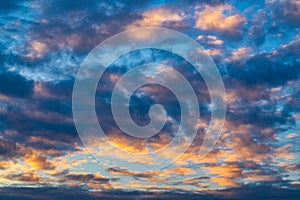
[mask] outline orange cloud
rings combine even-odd
[[[52,165],[51,162],[48,161],[46,157],[32,153],[33,154],[27,154],[23,159],[26,164],[30,165],[33,169],[40,170],[50,170],[55,168],[56,167]]]
[[[135,21],[126,28],[129,29],[135,28],[150,27],[158,27],[163,26],[164,23],[170,22],[175,23],[175,27],[184,25],[183,24],[183,19],[185,18],[185,14],[183,13],[179,13],[169,9],[163,8],[157,8],[152,10],[146,11],[142,14],[142,18],[141,20],[137,20]]]
[[[43,55],[47,49],[47,44],[44,43],[39,41],[33,41],[31,45],[31,49],[34,51],[28,56],[31,57],[36,57],[40,58],[42,55],[43,57]]]
[[[246,20],[244,16],[240,14],[234,14],[227,16],[224,14],[224,10],[225,11],[233,12],[233,7],[229,5],[224,5],[212,6],[206,5],[202,11],[196,12],[196,23],[195,27],[204,30],[226,31],[236,31],[233,29],[237,29]]]
[[[223,164],[219,165],[208,165],[204,167],[204,169],[208,170],[210,174],[217,175],[217,177],[211,177],[210,180],[216,183],[220,186],[233,187],[239,186],[239,184],[237,181],[238,178],[241,177],[242,173],[242,169],[237,165],[233,164]]]
[[[239,184],[230,178],[224,177],[212,177],[211,180],[216,183],[220,186],[227,187],[235,187],[239,186]]]

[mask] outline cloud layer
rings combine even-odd
[[[295,199],[299,196],[300,174],[300,137],[299,133],[300,125],[300,59],[299,16],[300,2],[287,0],[250,3],[239,1],[163,1],[136,2],[115,0],[111,1],[28,1],[15,0],[0,2],[0,182],[1,192],[0,199],[47,199],[79,197],[90,199],[106,198],[117,199],[123,198],[176,199],[237,199],[246,198]],[[180,107],[173,93],[166,88],[155,85],[146,85],[136,91],[130,102],[132,117],[137,124],[146,125],[149,121],[148,111],[150,106],[156,103],[164,105],[168,114],[168,121],[160,133],[148,139],[136,139],[123,133],[117,126],[112,117],[110,101],[112,89],[118,80],[130,69],[150,61],[172,66],[187,78],[195,91],[200,104],[201,119],[198,124],[192,124],[198,127],[198,133],[192,145],[173,165],[161,170],[149,172],[132,171],[120,166],[102,166],[83,146],[77,133],[72,116],[72,90],[76,74],[82,61],[97,44],[107,38],[122,31],[150,26],[170,28],[181,32],[196,40],[214,60],[222,76],[227,92],[227,115],[222,137],[218,141],[213,151],[203,159],[199,159],[198,153],[208,126],[212,107],[208,90],[203,80],[191,65],[180,57],[170,53],[153,49],[139,50],[119,58],[111,65],[99,82],[96,95],[96,108],[98,119],[111,142],[117,147],[130,152],[138,153],[160,150],[173,139],[180,123]],[[126,157],[122,154],[112,151],[95,152],[101,156],[117,158],[122,161],[143,164],[154,162],[153,156]],[[173,151],[161,151],[158,155],[167,160],[177,153]],[[97,145],[104,145],[103,140],[91,139]],[[183,140],[178,146],[179,150],[187,141]],[[142,39],[147,36],[132,36]],[[162,66],[159,70],[166,70]]]

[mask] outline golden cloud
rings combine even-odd
[[[227,4],[225,5],[212,6],[206,5],[203,10],[200,11],[195,13],[196,19],[196,23],[195,27],[204,30],[226,31],[230,31],[228,32],[234,31],[246,20],[244,16],[240,14],[233,14],[228,16],[224,14],[224,10],[225,11],[233,12],[233,6]]]
[[[183,22],[182,22],[185,17],[185,14],[183,13],[179,13],[175,11],[169,9],[163,8],[157,8],[159,9],[155,9],[146,11],[142,14],[142,18],[141,20],[137,20],[135,21],[126,28],[128,29],[146,27],[159,27],[163,25],[164,23],[169,22],[173,22],[177,25],[175,26],[182,26],[183,24]]]

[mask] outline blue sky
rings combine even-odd
[[[93,0],[89,1],[33,1],[11,0],[0,2],[0,192],[0,199],[56,199],[80,197],[80,199],[122,198],[131,199],[181,199],[236,199],[245,198],[245,193],[251,199],[295,199],[299,196],[300,174],[300,80],[300,34],[300,0],[234,1],[215,0],[192,1],[124,1],[120,0],[100,1]],[[198,99],[202,122],[198,124],[198,133],[191,147],[177,160],[165,169],[148,172],[139,172],[119,166],[104,166],[84,148],[76,130],[72,113],[72,89],[79,67],[91,50],[104,40],[122,31],[146,27],[162,27],[178,31],[185,34],[198,42],[212,58],[219,70],[225,86],[227,111],[223,132],[212,152],[202,159],[198,155],[209,121],[211,112],[209,92],[203,80],[190,64],[180,57],[171,53],[155,49],[139,50],[124,55],[111,64],[99,82],[96,95],[96,110],[99,122],[111,142],[117,147],[132,153],[148,152],[150,146],[152,150],[160,149],[172,140],[180,122],[180,111],[176,96],[166,88],[156,85],[142,86],[133,96],[130,103],[133,120],[138,124],[143,125],[149,123],[148,109],[153,103],[160,103],[166,107],[168,121],[161,132],[148,140],[132,138],[121,131],[114,122],[110,108],[111,94],[115,84],[128,70],[151,61],[160,62],[172,66],[189,79]],[[117,152],[99,152],[98,156],[143,165],[151,163],[153,158],[145,156],[142,160],[138,157],[127,157]],[[165,152],[161,156],[167,159],[175,152]]]

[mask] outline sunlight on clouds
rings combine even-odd
[[[0,193],[9,188],[35,187],[39,199],[45,199],[39,192],[43,189],[58,194],[61,188],[68,188],[77,197],[77,192],[86,191],[85,195],[98,191],[105,192],[97,197],[118,195],[127,200],[122,192],[128,192],[133,199],[143,192],[154,192],[154,198],[164,198],[163,192],[175,193],[177,199],[189,198],[189,194],[199,194],[201,199],[206,197],[201,194],[210,194],[209,199],[225,193],[229,199],[235,199],[235,193],[250,199],[249,188],[262,187],[255,195],[268,195],[273,190],[280,194],[279,199],[290,199],[286,196],[282,196],[281,189],[298,192],[300,172],[299,157],[300,94],[299,69],[300,42],[299,35],[299,0],[269,0],[265,2],[217,1],[179,1],[132,2],[110,1],[94,5],[93,1],[85,2],[60,1],[48,3],[13,1],[7,4],[0,3],[1,23],[0,45],[2,49],[0,56],[0,62],[3,66],[0,72],[0,181]],[[199,154],[209,123],[211,111],[215,107],[210,104],[209,91],[203,90],[201,83],[193,79],[194,72],[182,60],[166,58],[169,54],[148,50],[139,52],[131,57],[112,64],[112,70],[108,72],[103,84],[99,84],[97,91],[104,93],[96,97],[110,104],[108,95],[115,83],[122,77],[123,69],[129,69],[144,59],[148,61],[152,59],[173,64],[187,77],[197,93],[203,120],[199,120],[198,124],[189,122],[189,126],[199,128],[198,133],[191,146],[173,163],[160,170],[141,172],[136,169],[140,167],[171,160],[190,142],[190,131],[184,131],[182,139],[171,149],[163,149],[175,138],[180,116],[167,92],[158,87],[146,86],[137,90],[137,96],[149,97],[149,101],[142,98],[137,100],[148,105],[161,99],[166,104],[169,112],[166,129],[159,134],[146,140],[129,137],[109,122],[104,124],[107,130],[105,138],[88,138],[86,142],[92,149],[85,148],[78,137],[72,115],[72,90],[75,77],[81,62],[95,46],[111,36],[125,30],[144,27],[164,27],[177,30],[193,38],[207,49],[202,50],[214,59],[226,86],[227,106],[226,121],[223,132],[213,150],[203,158]],[[150,74],[152,78],[156,76],[178,82],[177,76],[169,69],[159,65]],[[148,30],[127,36],[130,40],[155,40],[160,34]],[[100,107],[101,117],[111,119],[110,113]],[[23,190],[16,193],[13,189],[11,193],[32,197]],[[140,112],[147,108],[137,104],[132,105]],[[124,165],[128,163],[138,167],[128,169]],[[173,48],[175,42],[171,40],[166,44]],[[53,192],[48,187],[60,188]],[[186,47],[182,45],[180,50],[184,52]]]
[[[159,8],[155,9],[146,11],[142,14],[142,18],[144,19],[134,21],[133,23],[128,26],[127,25],[127,29],[137,28],[146,27],[159,27],[163,25],[164,23],[171,22],[175,23],[175,26],[182,26],[183,24],[183,19],[185,18],[185,14],[183,12],[179,13],[176,12],[176,11],[164,8]]]
[[[32,53],[27,56],[31,57],[35,57],[39,58],[43,56],[43,55],[47,49],[47,45],[45,43],[37,41],[33,41],[31,45],[31,47],[33,51]]]
[[[221,56],[222,54],[221,50],[219,49],[207,49],[203,51],[206,51],[204,52],[211,56],[216,57],[217,56]]]
[[[249,57],[250,51],[251,53],[251,48],[247,47],[242,47],[233,51],[230,59],[233,60],[239,61],[240,60],[244,60],[248,55]]]
[[[239,185],[239,184],[235,182],[235,181],[230,178],[218,177],[212,177],[211,180],[220,186],[225,187],[238,187]]]
[[[233,8],[232,6],[227,4],[226,5],[222,4],[224,5],[212,6],[206,5],[203,10],[197,11],[195,15],[196,17],[196,23],[195,27],[204,30],[226,31],[236,31],[233,29],[238,29],[241,24],[246,20],[244,16],[240,14],[233,14],[226,16],[223,11],[226,11],[233,12]]]

